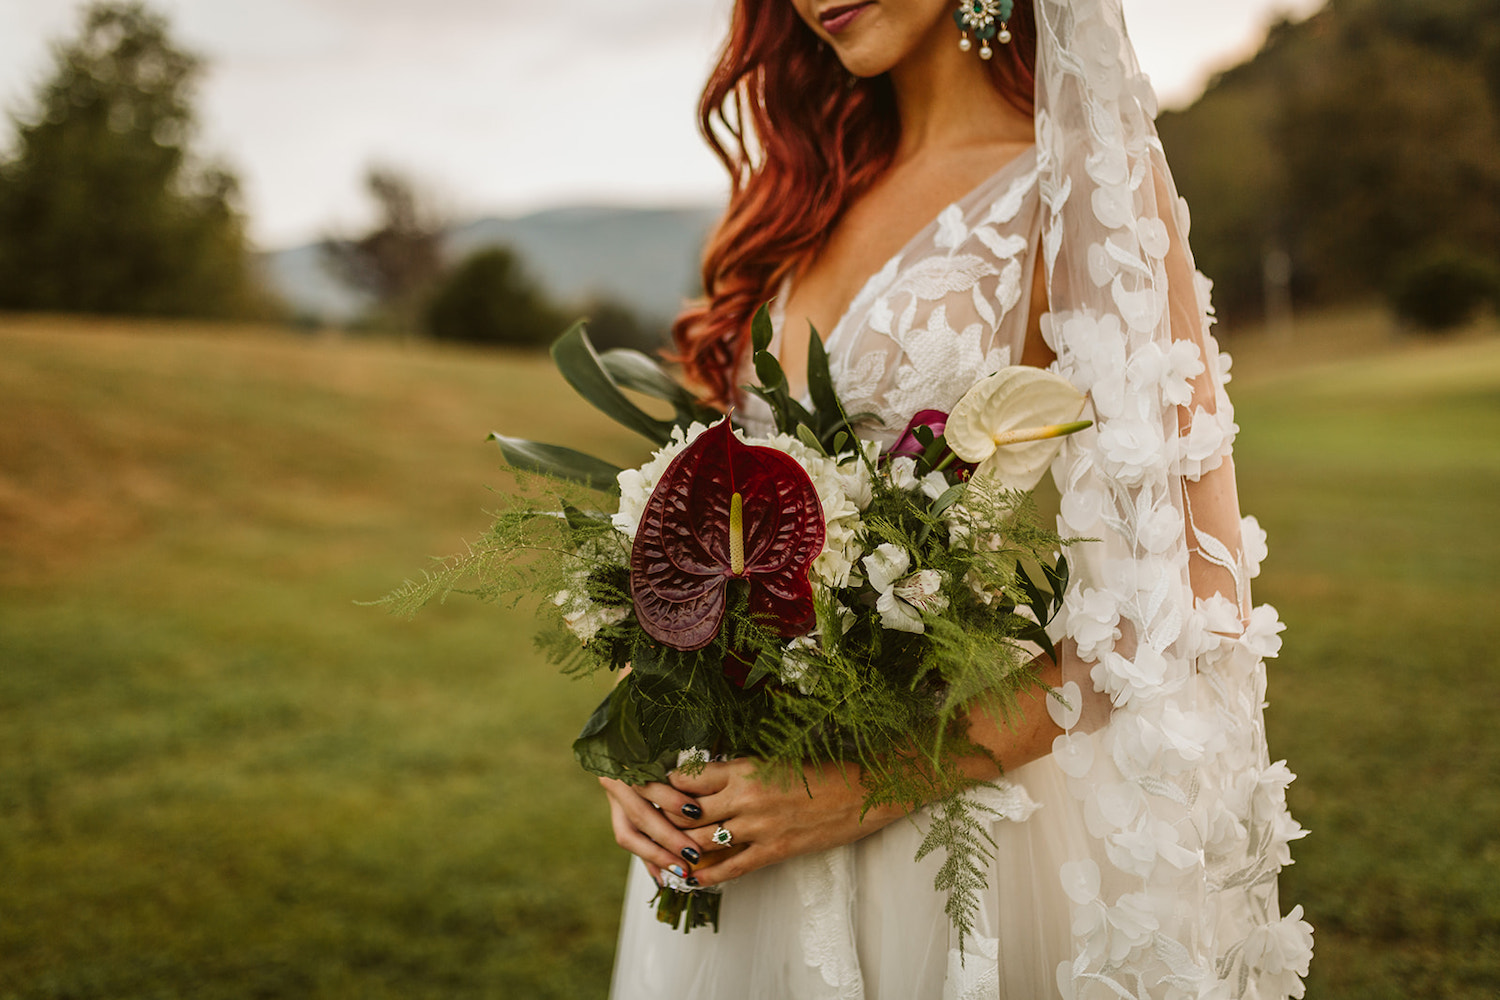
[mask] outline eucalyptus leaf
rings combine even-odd
[[[807,362],[807,381],[809,397],[818,416],[822,422],[821,431],[840,426],[843,422],[842,408],[837,396],[830,370],[826,348],[816,328],[810,326]]]
[[[492,433],[488,438],[498,444],[507,462],[518,469],[545,474],[583,484],[606,493],[618,494],[617,477],[622,470],[618,467],[573,449]]]
[[[763,389],[769,392],[781,395],[789,395],[788,384],[783,370],[778,359],[769,351],[762,349],[755,352],[753,362],[757,377]]]
[[[812,450],[826,457],[827,453],[812,428],[805,424],[799,424],[796,432],[799,439]]]
[[[716,419],[720,414],[698,402],[694,395],[670,376],[656,360],[639,351],[623,348],[604,351],[600,356],[602,367],[619,385],[671,404],[679,417],[687,421],[697,420],[706,422]]]
[[[752,347],[755,352],[766,351],[772,340],[774,332],[769,313],[769,304],[763,304],[755,313],[751,323]]]
[[[623,426],[640,434],[659,446],[667,443],[674,425],[670,422],[657,419],[639,408],[625,396],[619,385],[605,368],[587,335],[585,326],[581,321],[576,323],[552,344],[551,354],[558,369],[571,386],[591,404]]]

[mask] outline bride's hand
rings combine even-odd
[[[619,845],[642,859],[653,879],[658,881],[661,869],[676,866],[679,871],[689,873],[700,856],[700,847],[687,829],[703,823],[700,803],[668,784],[657,783],[635,786],[613,779],[599,778],[608,798],[615,837]]]
[[[694,795],[704,814],[689,834],[702,854],[702,865],[693,873],[702,886],[715,885],[788,858],[852,842],[878,830],[905,814],[898,808],[873,809],[860,820],[864,796],[856,768],[846,771],[836,764],[806,765],[807,784],[759,780],[754,776],[758,761],[742,759],[709,764],[694,777],[675,771],[671,781],[676,790]],[[721,825],[731,833],[732,843],[726,847],[713,842],[714,831]]]

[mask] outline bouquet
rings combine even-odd
[[[400,613],[457,590],[488,598],[540,597],[543,647],[569,672],[617,671],[624,675],[586,723],[573,748],[579,763],[591,773],[643,784],[718,758],[755,757],[763,780],[798,781],[806,761],[856,764],[866,808],[897,803],[911,811],[936,802],[920,853],[947,851],[935,883],[962,938],[971,927],[990,845],[985,809],[956,762],[987,751],[967,738],[966,713],[977,703],[1004,716],[1015,709],[1018,695],[1040,683],[1031,665],[1035,649],[1056,656],[1046,628],[1063,600],[1068,570],[1058,536],[1038,524],[1030,492],[1066,435],[1082,428],[1083,396],[1063,379],[1037,369],[1012,366],[984,378],[948,413],[922,411],[888,450],[860,436],[861,415],[848,416],[837,398],[821,339],[810,336],[806,401],[794,399],[770,345],[771,325],[763,308],[751,326],[758,394],[775,416],[776,433],[756,438],[697,402],[646,355],[628,351],[595,352],[581,324],[561,336],[551,353],[565,377],[590,403],[652,441],[656,452],[638,468],[620,469],[572,449],[494,435],[508,461],[545,495],[541,503],[517,500],[468,551],[385,598]],[[657,901],[659,918],[686,930],[718,922],[719,890],[699,890],[667,871]],[[631,402],[623,387],[669,402],[674,419],[655,418]]]

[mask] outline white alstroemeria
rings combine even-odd
[[[611,607],[593,602],[581,591],[562,590],[553,595],[552,602],[555,606],[565,609],[562,617],[566,627],[585,645],[592,640],[601,628],[621,622],[631,613],[627,607]]]
[[[1085,396],[1067,380],[1055,374],[1027,366],[1009,366],[981,380],[955,404],[945,429],[946,442],[960,460],[978,464],[973,478],[993,480],[1006,488],[1028,490],[1034,487],[1061,447],[1060,437],[1089,425],[1077,420],[1085,404]]]
[[[936,612],[944,610],[948,607],[948,598],[941,592],[945,579],[945,574],[935,570],[927,569],[910,575],[897,582],[892,589],[893,595],[924,612]]]
[[[878,592],[877,605],[883,628],[920,634],[926,632],[918,606],[898,594],[898,590],[918,600],[931,601],[940,595],[941,575],[929,570],[913,574],[913,578],[922,577],[920,581],[906,579],[911,562],[909,553],[894,545],[885,542],[863,559],[869,583]],[[945,597],[941,606],[946,607]]]
[[[869,584],[881,593],[889,592],[896,581],[906,574],[910,566],[910,554],[899,547],[889,543],[883,543],[863,559]]]

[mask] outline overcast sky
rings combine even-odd
[[[661,205],[712,202],[724,196],[722,171],[700,143],[694,125],[696,97],[727,21],[728,0],[162,0],[155,3],[170,15],[178,40],[211,62],[199,99],[204,128],[197,148],[228,161],[242,177],[255,242],[274,249],[368,221],[360,180],[369,162],[389,163],[421,180],[454,214],[514,213],[576,202]],[[1142,62],[1167,106],[1191,102],[1211,74],[1254,51],[1275,15],[1305,16],[1323,0],[1126,0],[1127,18]],[[49,42],[75,32],[83,0],[0,0],[0,106],[19,110],[50,70]]]

